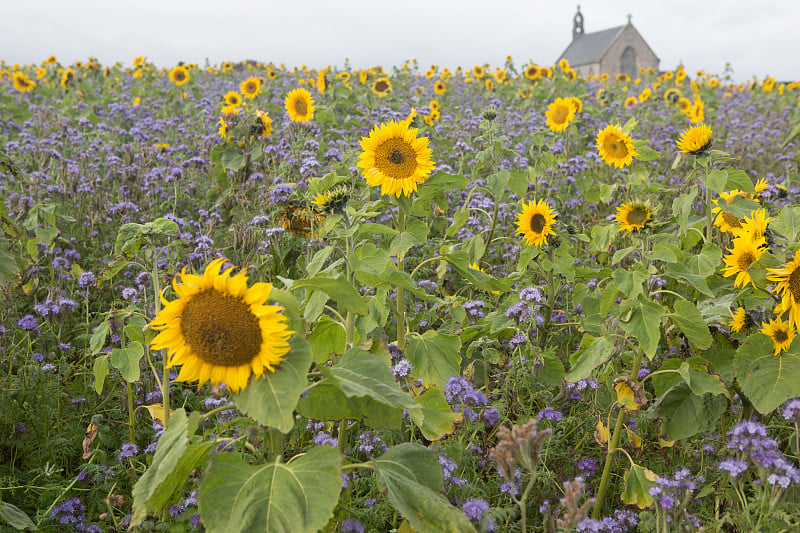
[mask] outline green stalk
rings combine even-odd
[[[608,487],[610,480],[614,454],[617,450],[626,413],[625,409],[620,406],[620,409],[614,430],[608,444],[608,449],[601,479],[596,498],[596,502],[593,508],[592,515],[592,519],[599,519],[602,509],[606,491]],[[631,371],[631,379],[636,380],[642,357],[642,353],[641,349],[637,349],[635,353],[634,359]]]
[[[161,388],[164,423],[164,428],[166,428],[168,423],[170,412],[169,389],[169,371],[167,367],[168,361],[168,355],[162,348],[162,371]],[[157,255],[155,247],[151,244],[150,248],[152,255],[152,273],[151,275],[154,293],[155,293],[154,302],[154,310],[156,315],[161,311],[161,294],[160,281],[157,263]]]
[[[351,286],[354,286],[354,273],[350,265],[350,259],[354,252],[353,238],[349,230],[350,226],[348,214],[345,214],[343,218],[345,222],[345,226],[348,231],[345,237],[345,255],[346,277]],[[353,347],[354,343],[355,329],[355,314],[352,310],[348,310],[346,314],[346,322],[345,326],[346,340],[346,346],[348,349]]]
[[[337,440],[337,447],[341,455],[343,456],[345,455],[345,451],[347,436],[347,432],[348,426],[346,418],[342,418],[339,423],[339,428]]]
[[[548,248],[548,255],[551,265],[550,269],[546,272],[547,290],[547,304],[544,319],[544,327],[549,329],[551,323],[553,311],[555,303],[555,290],[554,275],[552,266],[554,262],[554,250],[552,246]]]
[[[134,418],[133,395],[132,390],[131,383],[126,381],[127,402],[128,408],[129,435],[129,443],[135,443],[134,426]]]
[[[405,289],[396,284],[396,306],[395,311],[396,317],[397,339],[397,346],[401,351],[405,351],[406,345],[406,325],[405,302]],[[397,206],[398,204],[397,230],[401,233],[405,231],[406,227],[406,214],[403,201],[398,199]],[[404,252],[398,258],[397,268],[398,272],[404,272]]]
[[[515,501],[520,508],[521,516],[521,531],[524,533],[527,529],[527,500],[536,480],[536,469],[535,467],[531,473],[531,478],[526,486],[520,499]]]

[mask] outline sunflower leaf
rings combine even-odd
[[[774,357],[773,341],[769,336],[760,333],[750,335],[742,346],[736,352],[737,379],[742,391],[747,398],[760,413],[766,414],[771,412],[787,400],[800,395],[800,341],[796,338],[787,350]]]
[[[462,420],[463,414],[454,412],[447,402],[441,389],[437,388],[432,388],[414,399],[422,408],[422,412],[424,416],[420,429],[425,438],[432,441],[438,440],[451,433],[455,430],[454,424]]]
[[[363,299],[356,289],[345,279],[339,278],[332,278],[315,277],[296,281],[292,285],[291,290],[294,291],[303,288],[307,288],[319,290],[325,293],[331,298],[335,300],[342,306],[345,311],[352,311],[358,314],[363,315],[367,314],[369,310]]]
[[[672,321],[695,347],[702,350],[706,350],[712,345],[713,341],[707,325],[703,317],[695,304],[687,300],[677,300],[674,305],[674,313],[668,315]]]
[[[311,345],[300,336],[294,336],[290,341],[291,349],[273,372],[266,371],[262,377],[253,379],[242,391],[232,397],[237,408],[263,425],[275,428],[284,433],[289,432],[295,424],[294,411],[301,395],[307,384],[307,373],[312,361]]]
[[[413,332],[409,337],[409,341],[406,350],[406,356],[414,369],[413,375],[427,383],[444,386],[449,378],[459,374],[461,362],[461,342],[457,336],[440,333],[434,330],[427,330],[421,335]]]
[[[237,455],[228,453],[218,455],[213,460],[200,487],[198,504],[203,523],[209,533],[222,532],[226,533],[259,531],[305,533],[315,533],[327,524],[338,500],[341,487],[341,476],[340,455],[336,449],[328,446],[316,446],[306,453],[296,456],[288,463],[276,463],[258,466],[250,465]]]

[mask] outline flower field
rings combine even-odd
[[[139,56],[129,65],[102,65],[94,59],[68,66],[51,57],[37,65],[0,65],[0,522],[5,530],[75,531],[364,532],[577,531],[581,532],[790,531],[800,530],[800,228],[800,84],[767,79],[735,84],[729,75],[672,71],[580,79],[566,62],[546,67],[529,63],[446,68],[409,62],[390,69],[335,66],[321,70],[253,62],[160,67]]]

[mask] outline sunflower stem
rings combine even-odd
[[[355,279],[353,270],[350,264],[350,259],[353,255],[354,251],[353,237],[349,230],[350,226],[350,219],[346,212],[342,218],[348,231],[345,237],[345,262],[347,279],[351,286],[354,286]],[[352,310],[348,310],[346,314],[345,332],[346,334],[346,346],[348,349],[353,347],[355,334],[355,314]]]
[[[550,268],[546,271],[547,291],[547,305],[545,310],[544,327],[549,330],[552,318],[553,311],[555,303],[555,287],[553,267],[554,257],[554,249],[551,245],[548,249],[548,257],[550,261]]]
[[[348,427],[347,420],[348,419],[344,418],[339,421],[339,429],[337,439],[337,447],[341,455],[345,457],[345,452],[347,437],[348,437],[347,433]]]
[[[397,339],[397,345],[400,350],[404,352],[406,345],[406,325],[405,302],[405,289],[396,284],[396,317]],[[397,230],[402,234],[406,228],[406,215],[404,202],[398,199],[398,203]],[[404,272],[404,252],[400,252],[398,256],[397,268],[398,272]]]
[[[170,410],[169,393],[169,383],[168,356],[162,348],[161,352],[162,356],[162,376],[160,383],[164,415],[163,416],[164,428],[166,428],[168,423]],[[155,247],[151,243],[150,248],[152,255],[152,272],[151,276],[154,293],[154,313],[156,317],[161,310],[161,291],[159,273],[157,263],[157,255]]]

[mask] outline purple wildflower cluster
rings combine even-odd
[[[359,437],[358,449],[371,458],[373,458],[380,453],[384,453],[388,450],[388,446],[382,442],[382,439],[371,431],[364,431]]]
[[[675,472],[672,479],[663,477],[658,478],[649,490],[650,495],[654,497],[655,502],[658,512],[665,514],[667,523],[676,531],[693,531],[700,527],[700,521],[687,511],[694,498],[694,493],[700,484],[704,482],[703,476],[693,477],[685,467]]]
[[[586,519],[578,523],[576,530],[579,533],[626,533],[630,531],[635,531],[638,524],[638,517],[634,512],[626,510],[616,510],[613,517],[607,517],[600,519]]]
[[[469,520],[478,525],[482,526],[482,531],[495,531],[495,526],[488,514],[490,507],[488,503],[484,499],[478,498],[470,498],[461,505],[462,510]]]
[[[101,533],[101,529],[96,525],[91,525],[86,523],[85,512],[85,508],[78,497],[68,499],[55,507],[51,512],[51,517],[58,521],[58,523],[68,527],[70,531],[97,533]]]
[[[768,436],[765,426],[755,421],[744,421],[734,426],[728,433],[728,438],[727,448],[733,451],[733,457],[720,461],[719,469],[728,472],[733,479],[748,471],[751,466],[755,469],[761,482],[784,489],[791,485],[800,483],[800,472],[794,464],[785,458],[778,448],[778,444],[776,440]]]
[[[482,392],[475,390],[471,383],[466,379],[460,376],[452,376],[446,383],[444,394],[448,403],[455,412],[462,412],[466,420],[472,422],[476,422],[482,417],[486,423],[492,426],[498,421],[500,416],[498,410],[492,407],[487,407],[487,401],[486,397]]]

